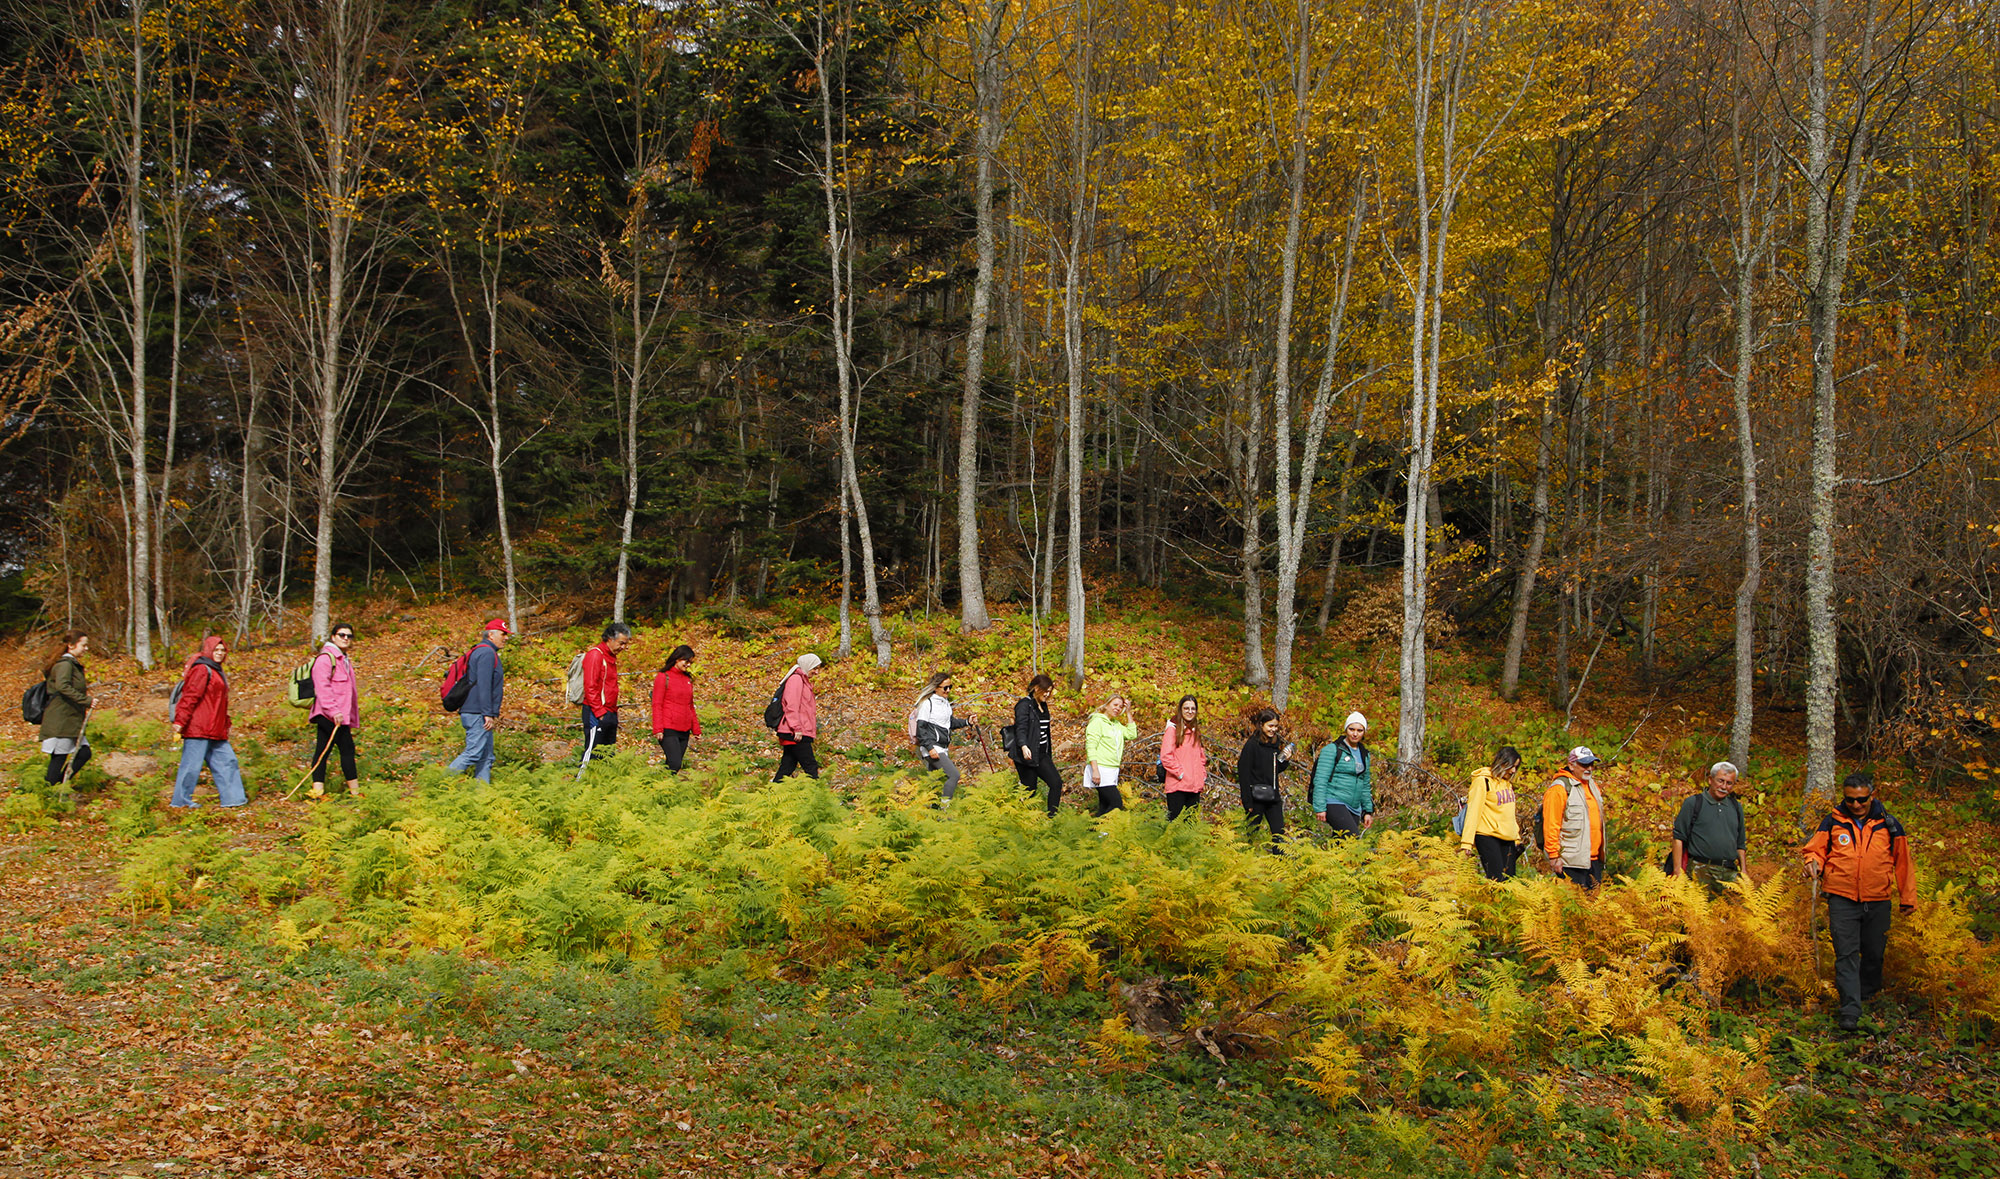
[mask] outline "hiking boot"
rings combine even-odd
[[[1859,1030],[1859,1016],[1854,1014],[1843,1014],[1839,1017],[1838,1024],[1841,1031],[1848,1032],[1855,1032]]]

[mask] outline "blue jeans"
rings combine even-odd
[[[449,769],[462,773],[469,772],[479,780],[489,782],[494,761],[494,742],[493,731],[485,727],[485,716],[474,713],[460,713],[460,719],[465,731],[465,747],[462,753],[450,763]]]
[[[173,807],[195,808],[194,794],[204,763],[209,767],[217,792],[220,805],[226,808],[244,806],[247,802],[247,794],[236,755],[226,740],[186,738],[184,742],[171,803]]]

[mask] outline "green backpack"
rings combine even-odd
[[[323,652],[316,654],[306,662],[296,667],[289,676],[286,698],[287,703],[296,708],[309,708],[316,702],[316,690],[312,677],[312,669]]]

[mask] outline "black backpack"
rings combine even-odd
[[[792,673],[788,672],[778,685],[764,711],[763,722],[766,727],[774,731],[778,731],[783,721],[783,693]]]
[[[36,682],[24,691],[22,698],[22,715],[26,723],[39,725],[45,713],[49,696],[46,679]]]

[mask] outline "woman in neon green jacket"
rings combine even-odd
[[[1123,809],[1122,797],[1117,784],[1126,742],[1137,737],[1137,726],[1132,718],[1129,701],[1122,695],[1117,695],[1092,714],[1086,727],[1085,746],[1088,765],[1085,772],[1086,782],[1097,790],[1096,816],[1101,816],[1112,810]]]

